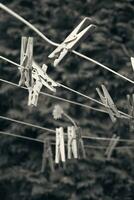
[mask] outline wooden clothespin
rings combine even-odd
[[[131,57],[131,62],[133,70],[134,70],[134,57]]]
[[[86,18],[81,21],[81,22],[69,35],[48,57],[54,59],[54,66],[57,66],[68,52],[68,51],[76,48],[82,40],[83,40],[89,35],[90,31],[94,29],[96,26],[92,24],[91,25],[91,20],[90,18]]]
[[[104,105],[105,103],[106,109],[107,110],[112,121],[113,122],[117,121],[116,120],[116,118],[121,118],[121,117],[120,113],[119,113],[117,108],[112,99],[109,93],[104,85],[101,85],[102,89],[102,93],[101,90],[98,88],[96,88],[97,92],[100,97],[101,100]]]
[[[55,163],[58,164],[59,164],[60,160],[64,163],[66,161],[65,154],[65,147],[64,138],[64,134],[63,127],[59,127],[61,128],[56,128],[56,142],[55,157]]]
[[[84,146],[84,142],[83,141],[80,127],[79,127],[74,131],[76,131],[77,145],[78,158],[82,158],[81,157],[85,159],[86,158],[86,154]]]
[[[47,136],[44,140],[44,145],[42,157],[42,161],[41,172],[43,173],[44,172],[47,165],[47,161],[52,172],[54,172],[55,171],[54,166],[53,156],[51,146],[50,141],[48,137]]]
[[[117,144],[120,138],[119,136],[116,136],[116,134],[114,134],[111,139],[107,149],[106,150],[105,155],[107,156],[107,160],[110,160],[111,158],[111,156],[115,147]]]
[[[130,95],[127,95],[127,102],[128,108],[128,112],[130,116],[134,116],[134,94]]]
[[[21,77],[19,83],[20,86],[25,86],[29,87],[27,88],[32,87],[32,81],[33,83],[32,76],[32,70],[33,54],[33,38],[31,37],[22,37],[21,42],[21,48],[20,63],[21,67],[19,67],[21,75]]]
[[[68,141],[68,159],[71,159],[72,157],[72,153],[73,155],[73,156],[76,160],[78,157],[77,145],[76,130],[75,132],[76,128],[73,126],[70,127],[70,125],[67,129]]]

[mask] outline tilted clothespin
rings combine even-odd
[[[97,92],[100,97],[101,100],[104,105],[105,103],[106,109],[107,110],[112,121],[113,122],[117,121],[116,120],[116,118],[121,118],[121,114],[119,113],[117,108],[112,99],[109,93],[104,85],[101,85],[102,89],[102,93],[101,90],[98,88],[96,88]]]
[[[76,130],[77,145],[78,157],[81,158],[81,157],[85,159],[86,158],[86,154],[84,146],[84,143],[82,138],[81,129],[78,127]]]
[[[33,54],[33,38],[31,37],[22,37],[21,42],[21,48],[20,63],[21,67],[19,67],[21,75],[21,77],[19,83],[20,86],[24,85],[28,87],[32,87],[32,81],[33,83],[32,76],[32,70]]]
[[[68,159],[71,159],[72,157],[72,153],[73,155],[73,156],[76,160],[78,158],[77,143],[76,132],[76,128],[73,126],[70,127],[70,125],[67,129],[68,141]]]
[[[68,52],[68,51],[76,48],[83,39],[84,41],[84,38],[88,36],[92,29],[93,30],[96,26],[92,24],[91,25],[91,20],[90,18],[87,18],[83,19],[81,23],[76,27],[62,43],[47,57],[54,59],[54,66],[57,66],[64,57]]]
[[[63,163],[64,162],[66,161],[65,154],[65,147],[64,138],[64,134],[63,127],[59,127],[61,128],[56,128],[56,142],[55,157],[55,162],[57,165],[60,161],[60,159]]]
[[[54,81],[48,76],[46,72],[47,70],[47,65],[43,64],[42,68],[36,63],[33,61],[32,77],[34,81],[33,86],[32,88],[29,88],[29,96],[28,105],[30,105],[37,106],[38,98],[40,91],[43,85],[49,89],[54,92],[56,92],[55,86],[56,87],[60,85]]]
[[[44,145],[42,157],[42,161],[41,172],[43,173],[44,172],[47,165],[47,161],[52,172],[54,172],[55,171],[54,166],[53,156],[50,142],[49,138],[48,137],[44,139]]]
[[[107,149],[106,150],[105,155],[107,156],[107,160],[110,160],[111,158],[111,156],[115,147],[117,144],[120,138],[119,136],[116,136],[116,134],[114,134],[111,139]]]

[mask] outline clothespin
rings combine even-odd
[[[106,150],[105,155],[107,156],[107,160],[110,160],[112,154],[114,149],[118,142],[120,138],[119,136],[116,136],[116,134],[114,134],[111,139],[107,149]]]
[[[60,161],[60,160],[64,163],[66,161],[65,154],[65,147],[64,138],[64,134],[63,127],[59,127],[61,128],[56,128],[56,143],[55,158],[55,162],[57,165]]]
[[[89,35],[90,31],[94,29],[96,26],[92,24],[91,23],[91,19],[86,17],[87,18],[84,18],[81,22],[69,35],[48,57],[54,59],[54,66],[56,67],[68,52],[68,51],[76,48],[82,40],[83,40]]]
[[[71,159],[72,157],[72,153],[74,157],[76,160],[78,158],[77,145],[76,131],[74,130],[77,129],[73,126],[67,128],[68,142],[68,159]]]
[[[30,87],[32,87],[32,70],[33,54],[33,38],[31,37],[22,37],[21,42],[21,48],[20,63],[21,67],[19,67],[21,75],[21,77],[19,83],[20,86],[25,85],[29,88]]]
[[[132,96],[128,95],[127,96],[127,102],[129,114],[130,116],[134,116],[134,94],[130,95]]]
[[[99,88],[96,88],[97,92],[100,97],[101,100],[104,105],[105,103],[106,109],[107,110],[112,121],[113,122],[117,121],[116,120],[116,118],[121,118],[121,117],[120,113],[119,113],[117,108],[112,99],[109,93],[104,85],[101,85],[102,89],[102,93],[103,92],[102,94]]]
[[[131,62],[133,70],[134,70],[134,57],[131,57]]]
[[[81,130],[79,127],[75,130],[76,132],[77,143],[77,147],[78,157],[81,158],[81,157],[85,159],[86,158],[86,154],[84,146],[84,143],[82,137]]]
[[[43,85],[49,89],[54,92],[56,92],[56,91],[55,87],[59,86],[59,84],[51,79],[47,74],[46,72],[48,67],[46,66],[48,65],[43,64],[42,68],[35,62],[33,60],[33,68],[32,75],[34,79],[38,79],[37,78],[38,75],[42,83],[42,85]]]
[[[54,166],[53,156],[51,146],[50,141],[48,137],[47,136],[44,140],[44,145],[42,157],[42,163],[41,172],[43,173],[44,172],[47,165],[47,160],[48,162],[49,166],[52,172],[54,172],[55,171]]]

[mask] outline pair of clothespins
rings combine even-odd
[[[50,90],[54,92],[56,91],[55,87],[59,86],[59,84],[52,80],[47,74],[47,65],[43,64],[43,66],[41,67],[34,61],[33,56],[33,38],[29,37],[22,37],[21,44],[21,56],[20,63],[21,67],[18,69],[20,69],[21,77],[19,83],[20,87],[21,85],[25,85],[29,90],[29,94],[28,105],[31,105],[36,106],[37,104],[39,94],[42,87],[43,86],[47,87]]]
[[[79,132],[77,131],[75,126],[69,126],[67,129],[67,156],[69,160],[70,158],[71,160],[72,156],[76,159],[78,159],[80,156],[80,150],[82,153],[83,158],[87,157],[86,156],[85,152],[84,145],[83,141]],[[64,162],[66,161],[65,150],[65,139],[64,141],[65,134],[63,128],[64,127],[59,127],[61,128],[56,128],[56,141],[55,158],[55,162],[57,165],[60,161]]]
[[[44,172],[47,165],[48,163],[49,165],[49,166],[52,172],[54,172],[55,171],[54,166],[53,156],[50,142],[49,137],[46,137],[44,140],[44,144],[42,157],[42,161],[41,172],[43,173]]]
[[[116,118],[122,118],[122,117],[113,101],[109,93],[104,85],[101,85],[102,91],[101,93],[101,90],[98,88],[96,88],[98,95],[99,95],[102,102],[105,106],[107,111],[108,112],[110,117],[113,123],[114,122],[116,121]]]
[[[54,59],[54,66],[57,66],[69,51],[76,48],[82,40],[84,40],[89,34],[96,26],[92,24],[91,25],[91,20],[90,18],[87,18],[83,19],[79,25],[73,30],[59,46],[47,57]]]
[[[110,160],[114,149],[118,142],[120,138],[119,136],[116,136],[116,134],[114,134],[111,139],[107,149],[106,150],[105,155],[107,156],[107,160]]]

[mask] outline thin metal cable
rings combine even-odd
[[[44,127],[29,123],[18,120],[3,116],[0,116],[0,119],[2,119],[10,121],[21,124],[32,127],[43,130],[55,133],[57,131]]]
[[[82,96],[91,100],[91,101],[95,101],[94,102],[104,106],[105,107],[109,108],[109,106],[107,106],[101,102],[95,99],[81,93],[75,90],[64,85],[59,83],[60,86],[70,91]],[[22,66],[18,64],[2,56],[0,56],[0,58],[7,61],[8,62],[13,63],[11,64],[15,63],[15,66],[17,66],[21,67]],[[134,118],[132,116],[128,115],[128,114],[123,112],[119,110],[118,110],[120,114],[125,115],[121,117],[127,118],[125,117],[130,118]],[[94,110],[98,111],[99,110],[101,112],[107,113],[107,114],[109,113],[105,111],[100,109],[95,108]],[[74,103],[78,105],[79,104],[81,103]],[[41,92],[39,93],[43,94],[45,93]],[[22,87],[23,88],[27,89],[28,88]],[[91,108],[89,105],[90,109],[91,109]],[[66,101],[68,101],[67,99]]]
[[[93,107],[89,106],[85,104],[83,104],[73,101],[62,98],[54,95],[52,95],[48,93],[44,92],[41,92],[39,93],[45,96],[47,96],[52,98],[57,99],[61,101],[64,101],[72,104],[86,108],[91,109],[95,111],[96,111],[108,114],[107,111]],[[17,87],[27,90],[29,89],[27,88],[22,86],[16,85],[18,84],[5,80],[0,78],[0,81],[11,85]]]
[[[34,31],[44,40],[50,44],[54,46],[59,46],[59,44],[54,42],[53,41],[49,39],[34,26],[22,17],[7,7],[1,3],[0,4],[0,8],[1,8],[11,15],[15,17],[15,18],[19,20],[25,24]],[[72,54],[73,53],[78,56],[83,58],[96,64],[109,71],[116,75],[133,84],[134,84],[134,81],[133,81],[130,79],[124,76],[108,67],[102,64],[97,61],[86,56],[74,50],[72,50]]]
[[[0,134],[6,135],[19,138],[22,139],[23,139],[36,142],[43,143],[45,142],[42,140],[41,140],[34,138],[29,137],[16,134],[3,131],[0,131]],[[85,145],[84,144],[85,148],[98,149],[105,149],[108,147],[106,146],[107,147],[101,146],[89,145]],[[124,149],[134,149],[134,146],[119,146],[117,147],[113,148],[117,150]],[[54,141],[53,143],[50,143],[54,145],[55,145]]]
[[[10,121],[21,124],[32,127],[37,128],[43,130],[44,130],[55,133],[57,132],[55,130],[44,127],[29,123],[21,121],[7,117],[3,116],[0,115],[0,119],[4,119],[5,120]],[[114,141],[117,139],[111,138],[100,137],[86,136],[82,136],[83,139],[98,140],[109,141],[113,140]],[[134,143],[134,140],[130,139],[119,139],[119,142],[125,142]]]

